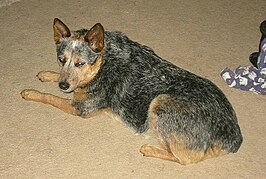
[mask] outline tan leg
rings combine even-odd
[[[194,151],[188,150],[178,146],[174,147],[176,149],[171,148],[171,150],[169,151],[155,147],[151,146],[146,144],[141,147],[140,151],[144,156],[148,157],[152,157],[159,158],[165,160],[173,161],[183,165],[191,164],[192,163],[196,163],[205,159],[206,159],[205,153],[202,151]],[[210,158],[214,156],[208,156]]]
[[[221,145],[216,145],[211,148],[209,148],[206,152],[202,151],[195,151],[187,149],[185,145],[176,143],[176,141],[169,143],[169,148],[167,151],[167,146],[162,146],[163,149],[151,146],[146,144],[141,147],[140,151],[144,156],[149,157],[153,157],[162,159],[176,162],[181,164],[184,165],[195,163],[197,163],[203,160],[212,158],[227,154],[228,152],[225,151],[221,149]],[[161,146],[164,143],[160,143]]]
[[[26,89],[21,92],[21,95],[25,100],[39,102],[46,104],[49,104],[65,112],[73,115],[77,115],[75,108],[72,106],[71,101],[70,99],[60,98],[62,97],[55,96],[51,94],[39,92],[40,91],[30,89]]]
[[[140,148],[140,152],[144,155],[143,156],[149,157],[153,157],[162,159],[171,161],[178,162],[177,158],[172,154],[167,151],[166,150],[155,147],[145,144],[146,145],[144,145]]]
[[[58,82],[59,80],[59,78],[60,74],[56,72],[48,71],[42,71],[38,73],[37,76],[38,77],[40,81],[45,82]]]

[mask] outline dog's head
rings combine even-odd
[[[76,31],[70,31],[68,27],[61,21],[55,17],[53,26],[54,32],[54,40],[56,44],[56,48],[58,61],[62,69],[60,75],[59,81],[59,85],[60,89],[64,92],[71,92],[77,88],[86,86],[96,75],[101,67],[102,61],[102,54],[104,47],[104,30],[101,24],[97,23],[89,30],[83,29]]]

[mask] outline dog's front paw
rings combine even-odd
[[[41,71],[36,75],[38,79],[42,82],[57,82],[59,78],[59,74],[55,72],[49,71]]]
[[[142,145],[140,149],[140,153],[144,156],[149,156],[149,152],[150,152],[152,147],[150,145],[146,144],[145,144],[143,145]]]
[[[24,90],[20,93],[22,98],[26,100],[35,100],[40,98],[41,94],[42,93],[36,90],[28,89],[26,89]]]
[[[50,80],[50,75],[48,74],[51,74],[47,71],[41,71],[36,75],[38,79],[42,82],[49,82]]]

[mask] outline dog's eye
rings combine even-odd
[[[60,63],[65,64],[66,62],[65,58],[63,58],[59,57],[58,60]]]
[[[81,67],[86,63],[82,62],[79,62],[74,65],[77,67]]]

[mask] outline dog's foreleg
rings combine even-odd
[[[74,107],[73,107],[70,99],[67,99],[52,95],[53,94],[38,92],[40,91],[30,89],[26,89],[21,92],[21,95],[25,100],[39,102],[46,104],[49,104],[65,112],[73,115],[77,115],[77,113]]]
[[[56,72],[50,71],[41,71],[37,74],[37,78],[38,77],[40,81],[45,82],[58,82],[59,80],[59,78],[60,74]]]

